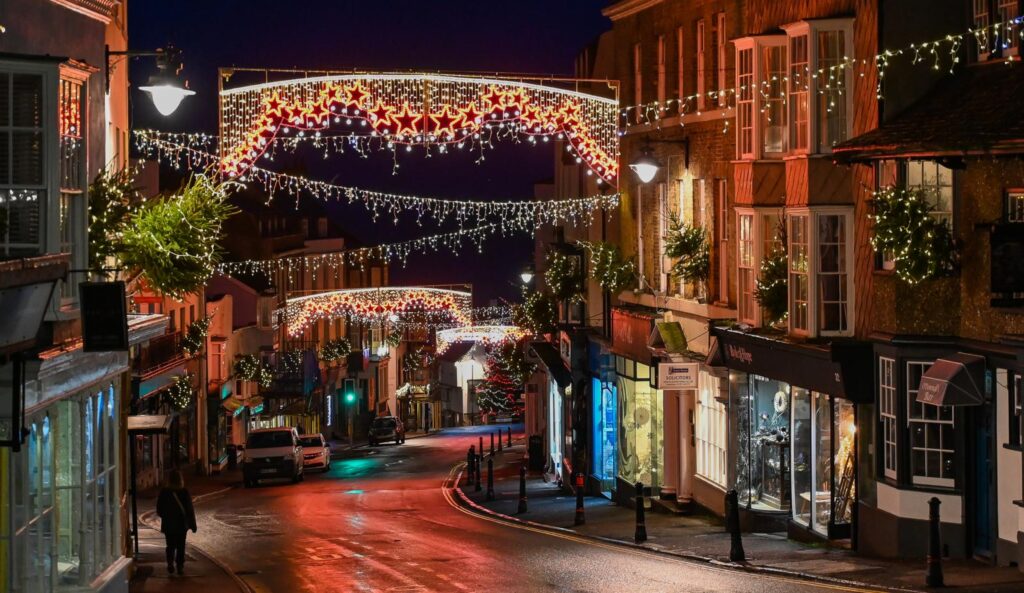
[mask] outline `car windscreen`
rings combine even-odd
[[[254,449],[280,447],[287,447],[292,445],[292,437],[290,432],[282,431],[275,431],[271,432],[254,433],[249,435],[246,446],[249,449]]]
[[[373,425],[374,428],[383,429],[391,429],[395,428],[396,424],[395,420],[390,418],[382,418],[374,420]]]
[[[304,447],[322,447],[323,445],[320,436],[314,437],[306,437],[300,438],[300,444]]]

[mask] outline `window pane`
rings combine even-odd
[[[10,175],[10,132],[6,131],[0,131],[0,184],[9,184],[11,180]]]
[[[35,74],[13,74],[13,125],[17,127],[28,127],[41,128],[43,124],[43,93],[42,76]]]
[[[0,72],[0,126],[6,126],[10,125],[9,113],[10,107],[10,74],[5,72]]]
[[[12,149],[13,157],[12,177],[11,182],[16,185],[43,185],[43,136],[41,132],[31,131],[14,131],[12,135],[13,143]]]
[[[0,190],[0,217],[6,224],[0,223],[0,229],[6,229],[6,236],[0,232],[0,246],[9,246],[10,250],[6,255],[25,253],[20,247],[34,249],[38,247],[40,226],[40,209],[43,202],[43,192],[35,190]]]
[[[785,51],[785,46],[765,47],[762,65],[761,82],[763,93],[761,111],[762,118],[763,150],[768,153],[780,153],[786,150],[786,128],[784,87],[786,74]]]
[[[818,35],[818,61],[819,71],[823,73],[818,76],[818,122],[819,150],[825,152],[830,151],[832,146],[846,139],[846,108],[847,94],[845,81],[847,68],[831,68],[841,64],[845,58],[845,36],[843,31],[820,31]]]

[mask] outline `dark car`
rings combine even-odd
[[[398,417],[390,416],[374,418],[369,431],[368,438],[368,442],[371,447],[386,441],[393,441],[397,444],[405,443],[405,430],[404,425]]]

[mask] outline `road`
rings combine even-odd
[[[294,593],[361,592],[425,593],[430,592],[602,592],[617,593],[712,592],[749,593],[851,591],[855,589],[760,576],[502,524],[482,519],[455,507],[442,486],[453,467],[476,440],[476,432],[470,429],[407,441],[405,445],[356,450],[335,461],[330,473],[308,476],[302,484],[274,483],[251,489],[236,489],[203,501],[197,508],[200,531],[189,540],[225,563],[257,592]]]

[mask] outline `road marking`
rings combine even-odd
[[[710,571],[725,572],[735,575],[741,571],[727,567],[708,564],[701,565],[694,561],[665,554],[659,554],[649,551],[597,541],[581,536],[556,532],[524,524],[511,522],[474,512],[464,507],[455,500],[452,493],[461,475],[461,470],[466,462],[461,462],[452,467],[442,484],[442,495],[450,506],[467,515],[502,526],[528,531],[577,543],[647,558],[658,558],[702,567]],[[762,573],[758,575],[775,581],[800,584],[808,587],[855,593],[890,593],[884,589],[870,589],[832,583]]]

